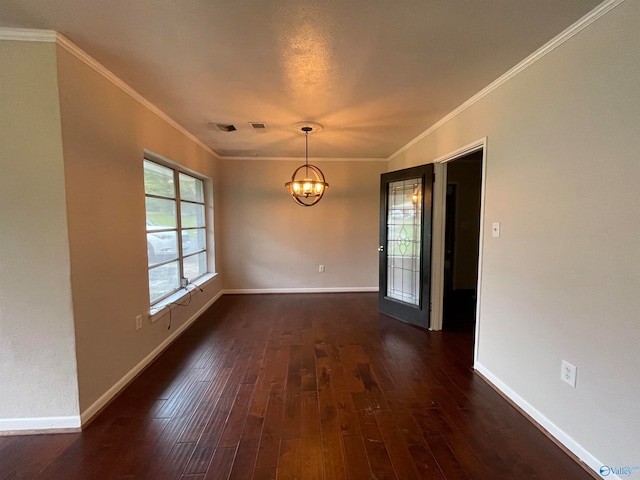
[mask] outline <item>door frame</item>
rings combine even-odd
[[[479,247],[476,313],[476,324],[474,354],[474,362],[477,357],[478,351],[479,329],[481,306],[481,293],[485,214],[485,206],[487,155],[487,136],[478,140],[434,160],[435,180],[433,187],[432,249],[431,295],[432,307],[430,319],[430,330],[441,331],[443,322],[444,278],[446,200],[447,170],[447,163],[482,149],[482,170],[481,185]]]

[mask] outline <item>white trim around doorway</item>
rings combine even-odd
[[[474,354],[474,364],[477,360],[479,345],[479,327],[481,307],[481,293],[485,211],[487,136],[473,142],[434,160],[435,175],[433,201],[432,259],[431,284],[431,301],[430,330],[438,331],[442,329],[443,319],[445,227],[446,207],[447,163],[479,150],[483,151],[482,165],[479,244],[476,315]]]

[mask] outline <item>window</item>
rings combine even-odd
[[[144,159],[144,173],[147,243],[150,299],[152,305],[164,299],[181,288],[187,282],[191,282],[207,273],[207,251],[205,209],[204,182],[200,179],[175,169]]]

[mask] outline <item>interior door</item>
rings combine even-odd
[[[379,266],[379,308],[381,312],[405,322],[428,328],[430,311],[431,239],[433,165],[424,165],[381,175]]]

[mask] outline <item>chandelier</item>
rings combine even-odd
[[[294,171],[290,181],[285,183],[285,187],[289,190],[293,200],[299,205],[304,206],[312,206],[319,202],[329,185],[325,180],[323,173],[318,167],[309,164],[308,159],[308,138],[310,133],[314,131],[314,126],[317,125],[316,132],[321,125],[313,124],[305,121],[300,129],[305,135],[305,164],[300,166]]]

